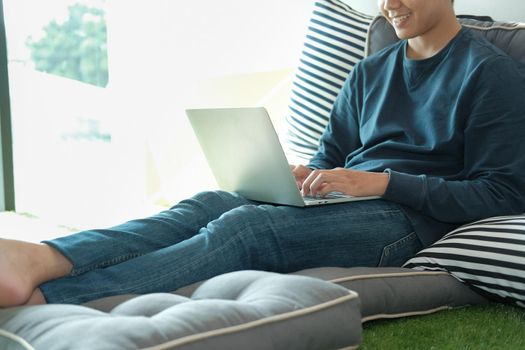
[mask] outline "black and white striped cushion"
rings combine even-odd
[[[365,44],[369,26],[373,17],[354,10],[343,2],[336,0],[322,0],[315,2],[300,60],[293,83],[288,113],[286,120],[287,131],[286,136],[287,155],[295,160],[309,160],[317,150],[319,139],[327,124],[331,108],[346,78],[356,63],[365,56]]]
[[[441,270],[446,271],[461,281],[466,283],[484,296],[500,301],[505,301],[525,307],[525,214],[514,216],[494,217],[463,226],[451,232],[440,240],[418,254],[407,262],[404,266],[420,270]]]

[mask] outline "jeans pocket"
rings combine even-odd
[[[378,266],[381,267],[398,267],[403,265],[406,261],[412,257],[423,248],[423,246],[420,241],[415,232],[411,232],[411,233],[390,244],[386,245],[383,249],[381,257]]]

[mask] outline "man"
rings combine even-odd
[[[319,151],[307,166],[296,166],[293,171],[304,194],[323,195],[334,190],[358,196],[379,195],[382,199],[308,208],[262,205],[227,192],[203,192],[153,217],[129,222],[111,229],[86,231],[40,244],[0,240],[0,306],[40,303],[80,303],[115,294],[171,291],[188,284],[233,270],[254,269],[287,272],[318,266],[398,266],[417,252],[460,224],[489,216],[519,213],[525,211],[525,142],[522,136],[525,131],[525,80],[519,73],[517,63],[483,40],[476,37],[458,24],[450,0],[378,0],[379,7],[402,41],[360,62],[347,80],[333,108],[329,124],[321,140]]]

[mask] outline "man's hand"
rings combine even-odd
[[[302,183],[302,195],[323,196],[334,191],[354,196],[381,196],[385,193],[389,180],[389,175],[385,173],[368,172],[342,168],[336,168],[329,170],[310,170],[310,173]]]
[[[294,176],[295,177],[298,188],[301,190],[303,186],[303,183],[313,170],[303,165],[290,165],[290,167]]]

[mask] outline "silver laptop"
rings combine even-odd
[[[325,197],[303,197],[296,183],[270,118],[266,110],[260,106],[256,108],[198,109],[185,110],[206,158],[220,188],[224,190],[237,192],[246,198],[261,202],[297,206],[304,206],[336,203],[377,198],[376,196],[364,197],[356,197],[337,194],[330,194]]]

